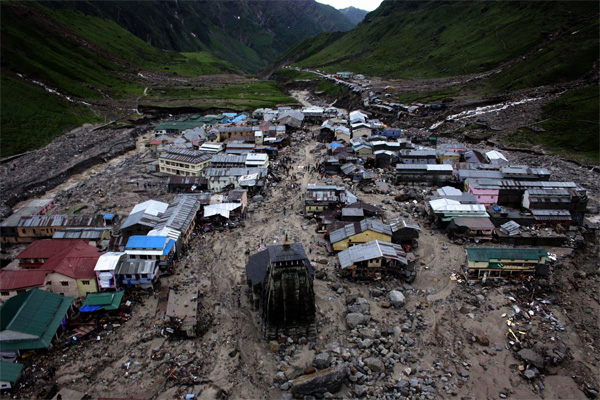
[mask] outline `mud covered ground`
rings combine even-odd
[[[334,268],[337,258],[328,256],[314,222],[302,216],[301,190],[309,184],[344,182],[307,173],[306,167],[316,163],[320,153],[309,152],[317,145],[306,137],[296,141],[280,155],[291,157],[290,173],[266,194],[264,202],[252,203],[244,228],[195,235],[187,252],[177,263],[177,275],[161,278],[161,288],[153,295],[134,296],[131,318],[75,345],[64,345],[69,339],[63,336],[55,349],[23,359],[26,366],[20,386],[9,395],[21,398],[42,398],[55,393],[86,394],[90,397],[181,398],[190,392],[202,398],[275,399],[291,397],[288,380],[310,371],[317,354],[330,353],[330,365],[349,365],[349,376],[335,398],[393,398],[552,399],[591,399],[598,390],[600,333],[598,329],[599,302],[598,243],[596,235],[587,233],[587,247],[574,252],[570,249],[550,249],[557,257],[550,280],[467,286],[459,269],[466,259],[463,247],[450,241],[444,234],[428,226],[411,202],[394,202],[394,196],[407,188],[391,186],[389,193],[356,192],[361,200],[384,206],[386,217],[404,216],[424,227],[416,253],[419,265],[417,278],[411,286],[392,278],[370,283],[351,282],[339,277]],[[281,244],[286,236],[308,249],[318,275],[314,282],[317,308],[317,337],[275,345],[262,338],[256,314],[248,302],[244,271],[248,253],[255,253],[261,244]],[[59,213],[84,205],[86,212],[111,212],[126,215],[135,204],[150,198],[169,202],[173,195],[165,192],[165,177],[146,173],[146,164],[153,160],[141,145],[138,149],[72,178],[50,193],[56,195]],[[169,287],[199,287],[202,313],[209,330],[198,339],[165,338],[161,334]],[[560,160],[553,160],[552,171],[557,178],[583,181],[593,195],[599,193],[595,173]],[[349,328],[346,322],[348,304],[354,304],[359,296],[367,300],[370,320],[364,328]],[[401,290],[407,299],[403,308],[389,308],[388,290]],[[384,371],[376,372],[376,366],[365,366],[364,360],[375,356],[386,360]],[[527,348],[535,354],[525,359],[516,353]],[[426,194],[432,188],[416,187],[418,193]],[[7,249],[14,254],[19,248]]]

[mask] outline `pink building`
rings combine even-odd
[[[497,204],[499,195],[499,189],[483,188],[479,187],[475,184],[471,183],[468,178],[465,182],[465,191],[472,194],[476,197],[480,204],[487,206]]]

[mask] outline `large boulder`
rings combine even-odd
[[[347,309],[349,313],[354,313],[369,314],[370,312],[370,305],[368,300],[364,298],[360,297],[355,300],[355,302],[347,306]]]
[[[335,368],[330,368],[316,372],[312,374],[302,376],[292,381],[292,389],[291,391],[295,398],[302,398],[306,396],[314,395],[321,396],[328,392],[335,393],[341,389],[343,381],[348,375],[348,370],[347,366],[343,365]]]
[[[368,315],[363,314],[359,313],[349,313],[346,317],[346,322],[347,326],[351,329],[355,328],[359,325],[364,325],[370,320],[370,316]]]
[[[385,370],[385,366],[383,362],[380,358],[376,357],[370,357],[363,360],[364,363],[371,371],[376,372],[382,372]]]
[[[325,352],[319,354],[315,357],[314,364],[317,369],[322,370],[330,367],[330,357],[329,353]]]
[[[519,357],[524,361],[539,368],[543,368],[544,366],[544,361],[542,357],[533,350],[531,349],[523,349],[518,352]]]
[[[405,303],[405,297],[402,292],[401,292],[397,290],[391,290],[389,294],[389,299],[393,306],[396,307],[402,307]]]

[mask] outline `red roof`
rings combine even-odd
[[[155,145],[162,144],[162,141],[160,140],[152,140],[148,143],[151,145]]]
[[[0,272],[0,290],[13,290],[31,287],[43,286],[46,275],[51,271],[43,270],[28,270],[24,269],[14,270],[1,269]]]
[[[99,258],[104,253],[100,253],[97,248],[82,241],[71,248],[56,255],[49,259],[43,264],[42,269],[49,270],[76,279],[95,278],[95,274],[94,269]]]
[[[27,248],[17,255],[16,259],[30,259],[34,258],[39,259],[47,259],[68,249],[75,247],[77,244],[82,243],[87,244],[86,241],[79,239],[74,239],[58,240],[49,239],[45,240],[39,240],[34,242],[30,245]]]

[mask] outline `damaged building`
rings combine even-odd
[[[373,279],[377,280],[390,275],[404,278],[406,282],[412,283],[417,275],[414,266],[415,258],[413,254],[407,254],[401,245],[375,240],[369,242],[350,247],[338,254],[340,265],[344,275],[350,277],[357,279]]]
[[[504,279],[514,277],[538,275],[545,276],[549,274],[549,266],[546,262],[549,253],[544,249],[538,248],[489,248],[466,248],[467,260],[466,268],[469,281],[474,281],[485,280],[489,278],[500,278]]]
[[[247,282],[250,287],[253,307],[259,311],[261,319],[263,332],[266,338],[275,339],[282,335],[294,337],[312,337],[316,336],[315,311],[315,298],[313,286],[314,271],[301,243],[290,244],[286,242],[285,244],[271,246],[251,256],[246,267]]]

